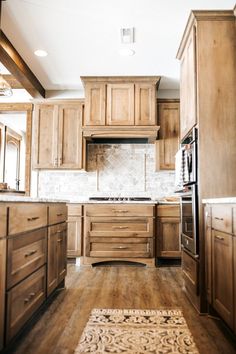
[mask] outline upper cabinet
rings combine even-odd
[[[81,77],[85,87],[85,109],[84,126],[153,126],[157,124],[156,119],[156,91],[161,77]]]
[[[82,120],[83,106],[81,102],[69,103],[61,103],[55,104],[36,104],[34,114],[34,141],[33,145],[34,151],[33,168],[46,169],[80,169],[83,167],[82,158]]]
[[[159,134],[159,138],[156,142],[156,170],[175,170],[175,155],[178,150],[179,146],[179,100],[158,100],[158,124],[160,127]]]
[[[196,33],[194,25],[191,30],[183,52],[180,58],[180,108],[181,122],[180,126],[181,134],[181,139],[190,131],[197,122],[196,111],[196,49],[196,42],[195,37]]]

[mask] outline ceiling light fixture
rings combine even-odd
[[[9,97],[13,95],[13,92],[11,87],[9,83],[5,80],[1,74],[0,75],[0,96],[4,96]]]
[[[39,50],[35,50],[34,53],[36,56],[41,57],[46,57],[48,54],[46,51],[38,49]]]

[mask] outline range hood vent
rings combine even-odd
[[[135,127],[125,126],[120,127],[108,126],[100,127],[83,127],[83,137],[88,141],[99,143],[130,143],[153,143],[156,142],[158,130],[161,128],[158,126],[133,126]]]

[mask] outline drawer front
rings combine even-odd
[[[106,237],[134,237],[132,236],[139,237],[153,237],[153,217],[128,218],[120,217],[115,218],[97,217],[86,217],[86,229],[85,231],[87,236]]]
[[[212,205],[212,228],[214,228],[216,230],[228,233],[232,233],[232,207],[229,205]]]
[[[182,265],[183,277],[188,287],[196,294],[198,293],[198,262],[190,256],[185,252],[183,250],[182,255]]]
[[[8,240],[7,261],[7,287],[8,289],[29,275],[44,264],[46,263],[46,252],[47,232],[47,228],[42,228],[19,236]]]
[[[68,216],[82,216],[82,205],[76,204],[67,204],[68,210]]]
[[[160,217],[180,217],[180,205],[158,205],[157,208],[157,216]]]
[[[39,307],[44,301],[46,297],[46,267],[44,266],[41,268],[12,289],[7,293],[7,334],[7,344],[12,339],[26,322],[33,314]]]
[[[152,243],[153,239],[127,239],[123,242],[125,240],[118,238],[111,238],[108,243],[106,238],[100,239],[92,238],[90,246],[90,252],[89,257],[107,257],[130,258],[149,258],[153,256],[153,252],[152,251],[153,247]]]
[[[9,206],[9,235],[17,234],[23,232],[27,231],[46,226],[47,224],[47,208],[46,204],[30,203],[21,203],[14,206]]]
[[[49,225],[57,224],[58,223],[65,222],[67,218],[67,208],[66,204],[60,204],[50,205],[49,203]]]
[[[0,216],[1,214],[0,223],[0,238],[5,237],[6,235],[7,216],[7,210],[6,206],[0,206]]]
[[[93,204],[91,205],[86,205],[85,208],[85,215],[88,216],[105,216],[103,217],[112,216],[125,216],[123,217],[132,216],[138,216],[136,217],[143,216],[154,216],[154,205],[148,205],[144,204],[140,205],[134,204],[98,204]]]

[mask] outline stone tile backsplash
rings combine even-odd
[[[86,199],[91,196],[148,196],[154,198],[158,198],[174,194],[174,171],[163,171],[155,172],[155,167],[154,144],[88,144],[88,171],[39,171],[38,178],[38,197],[74,199],[79,198]]]

